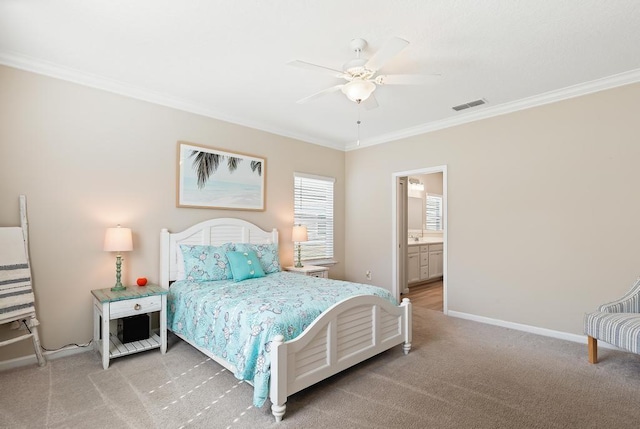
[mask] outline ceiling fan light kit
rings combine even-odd
[[[353,101],[359,104],[363,101],[369,98],[370,96],[376,88],[375,84],[369,81],[358,78],[354,78],[352,81],[342,86],[341,91],[346,95],[349,100]]]

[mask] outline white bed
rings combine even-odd
[[[287,397],[303,389],[399,344],[403,344],[403,350],[406,355],[411,349],[411,304],[406,297],[398,307],[379,297],[362,295],[346,299],[332,306],[324,312],[296,338],[285,342],[282,335],[275,336],[271,350],[271,369],[269,391],[269,398],[272,404],[271,409],[276,421],[280,421],[285,413]],[[181,232],[171,233],[166,229],[161,230],[161,243],[160,280],[161,286],[168,288],[173,281],[184,277],[184,269],[179,244],[220,245],[227,243],[278,243],[278,233],[276,229],[265,231],[253,224],[242,220],[230,218],[220,218],[201,222]],[[232,372],[235,368],[227,361],[198,346],[181,335],[184,340]],[[354,334],[359,337],[354,341]]]

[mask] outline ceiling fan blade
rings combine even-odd
[[[330,93],[335,92],[341,89],[344,85],[335,85],[335,86],[328,88],[313,94],[297,101],[298,104],[303,104],[310,101],[314,100],[320,97]]]
[[[335,77],[341,78],[344,74],[343,71],[338,70],[318,65],[298,60],[294,60],[287,62],[287,66],[288,65],[318,72],[327,73]]]
[[[388,61],[396,55],[410,43],[402,38],[394,37],[385,42],[383,46],[371,57],[365,66],[367,69],[376,71],[383,67]]]
[[[381,75],[377,76],[374,80],[376,84],[381,85],[419,85],[426,84],[432,82],[437,78],[440,77],[440,74],[400,74],[396,75]]]
[[[363,107],[367,110],[371,110],[376,108],[379,106],[377,102],[377,100],[374,94],[372,93],[366,100],[361,103]]]

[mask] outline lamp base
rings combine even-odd
[[[303,266],[303,264],[301,262],[301,246],[299,242],[297,244],[297,260],[295,264],[295,267],[298,268],[302,268]]]
[[[111,288],[111,291],[122,291],[126,289],[126,288],[121,282],[121,267],[122,259],[120,254],[118,254],[116,260],[116,281],[115,286]]]

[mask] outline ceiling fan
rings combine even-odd
[[[338,78],[345,79],[346,83],[336,85],[296,101],[300,104],[308,102],[330,93],[340,90],[346,95],[348,99],[369,109],[377,107],[377,102],[373,93],[379,85],[412,85],[423,84],[427,82],[427,75],[412,75],[408,74],[388,75],[376,74],[383,66],[410,43],[398,37],[392,37],[369,59],[360,56],[368,43],[362,38],[353,39],[350,43],[350,47],[355,53],[355,57],[343,65],[343,70],[339,70],[298,60],[289,61],[287,65],[328,73]]]

